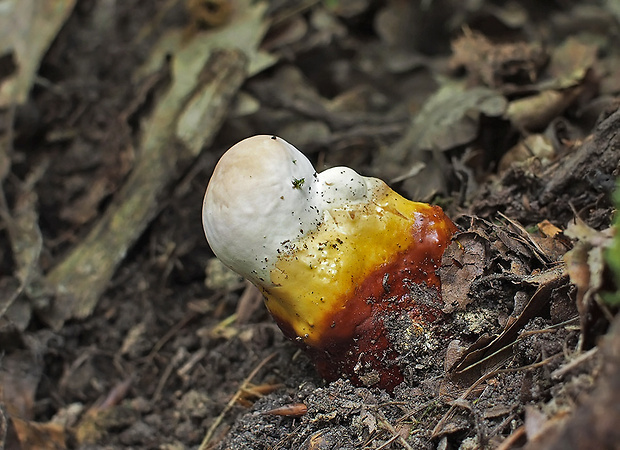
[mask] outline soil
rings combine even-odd
[[[43,56],[27,100],[1,109],[0,346],[1,435],[4,448],[283,449],[328,449],[619,448],[620,320],[603,295],[616,287],[602,256],[611,236],[614,182],[620,174],[620,12],[614,1],[418,2],[274,0],[263,5],[239,0],[124,2],[78,0]],[[399,344],[404,381],[391,392],[341,379],[328,383],[319,377],[307,356],[285,338],[265,308],[258,290],[216,261],[205,239],[201,223],[202,197],[216,161],[229,146],[253,134],[278,134],[306,153],[318,169],[347,164],[362,174],[381,178],[406,197],[441,205],[460,228],[441,261],[443,320],[426,324],[423,336],[410,334],[411,324],[399,317],[385,326]],[[204,128],[194,152],[191,139],[171,138],[155,156],[148,156],[148,135],[168,126],[153,120],[168,100],[181,50],[228,28],[255,34],[240,44],[223,41],[203,51],[210,55],[190,96],[212,82],[215,99],[195,128]],[[143,72],[160,40],[175,29],[180,37],[156,71]],[[138,198],[135,214],[116,220],[128,200]],[[175,121],[192,102],[185,99],[171,115]],[[81,262],[67,271],[63,263],[74,257]]]

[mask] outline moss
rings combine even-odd
[[[616,207],[615,215],[612,226],[614,230],[614,236],[611,245],[605,250],[605,257],[607,264],[611,271],[615,285],[615,291],[609,292],[604,295],[604,300],[612,306],[620,306],[620,234],[618,230],[620,227],[620,178],[617,182],[617,186],[614,195],[614,200]]]

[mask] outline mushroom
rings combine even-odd
[[[215,255],[226,265],[255,284],[264,294],[266,306],[284,334],[306,350],[320,374],[328,381],[344,376],[359,385],[372,385],[390,390],[403,380],[398,337],[389,332],[388,322],[405,316],[412,324],[413,333],[421,333],[425,324],[442,317],[438,271],[443,253],[457,228],[439,207],[407,200],[395,192],[379,179],[362,176],[350,168],[336,167],[317,173],[309,160],[291,144],[276,136],[260,135],[245,139],[228,150],[217,164],[206,191],[203,204],[203,225],[207,239]]]

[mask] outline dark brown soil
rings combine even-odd
[[[418,2],[273,0],[264,6],[241,0],[122,2],[79,0],[46,51],[26,101],[0,109],[0,346],[0,437],[6,448],[111,448],[328,449],[619,448],[620,323],[600,293],[614,288],[601,254],[610,239],[615,181],[620,174],[620,11],[614,1],[472,2],[445,0]],[[254,134],[279,134],[308,155],[319,170],[340,164],[385,180],[405,197],[440,204],[461,228],[440,269],[445,319],[429,326],[423,337],[412,337],[407,324],[395,319],[388,331],[402,343],[405,381],[391,393],[341,380],[326,384],[316,373],[308,358],[284,337],[264,307],[258,291],[217,262],[207,244],[201,225],[202,197],[217,158],[232,144]],[[192,92],[217,84],[197,150],[175,134],[154,158],[147,151],[148,134],[161,131],[151,124],[175,83],[181,50],[228,28],[249,33],[267,58],[259,59],[247,50],[253,44],[217,41]],[[180,37],[156,71],[142,71],[161,38],[176,30]],[[134,198],[144,199],[130,211],[146,209],[120,222],[114,214]],[[0,57],[0,84],[11,77],[10,61]],[[193,97],[170,113],[174,125]],[[256,14],[256,32],[239,18]],[[68,271],[63,263],[74,257],[81,262]]]

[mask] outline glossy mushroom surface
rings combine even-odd
[[[361,176],[348,167],[334,167],[318,174],[304,155],[285,141],[275,136],[256,136],[242,141],[226,152],[216,167],[205,196],[203,208],[203,222],[207,238],[215,254],[227,265],[254,283],[264,293],[266,306],[286,336],[296,342],[307,351],[321,375],[329,381],[345,376],[355,383],[391,389],[404,379],[399,362],[402,334],[391,333],[385,323],[406,320],[407,332],[424,338],[425,326],[441,317],[440,281],[438,273],[442,255],[457,228],[439,207],[407,200],[395,192],[379,179]]]

